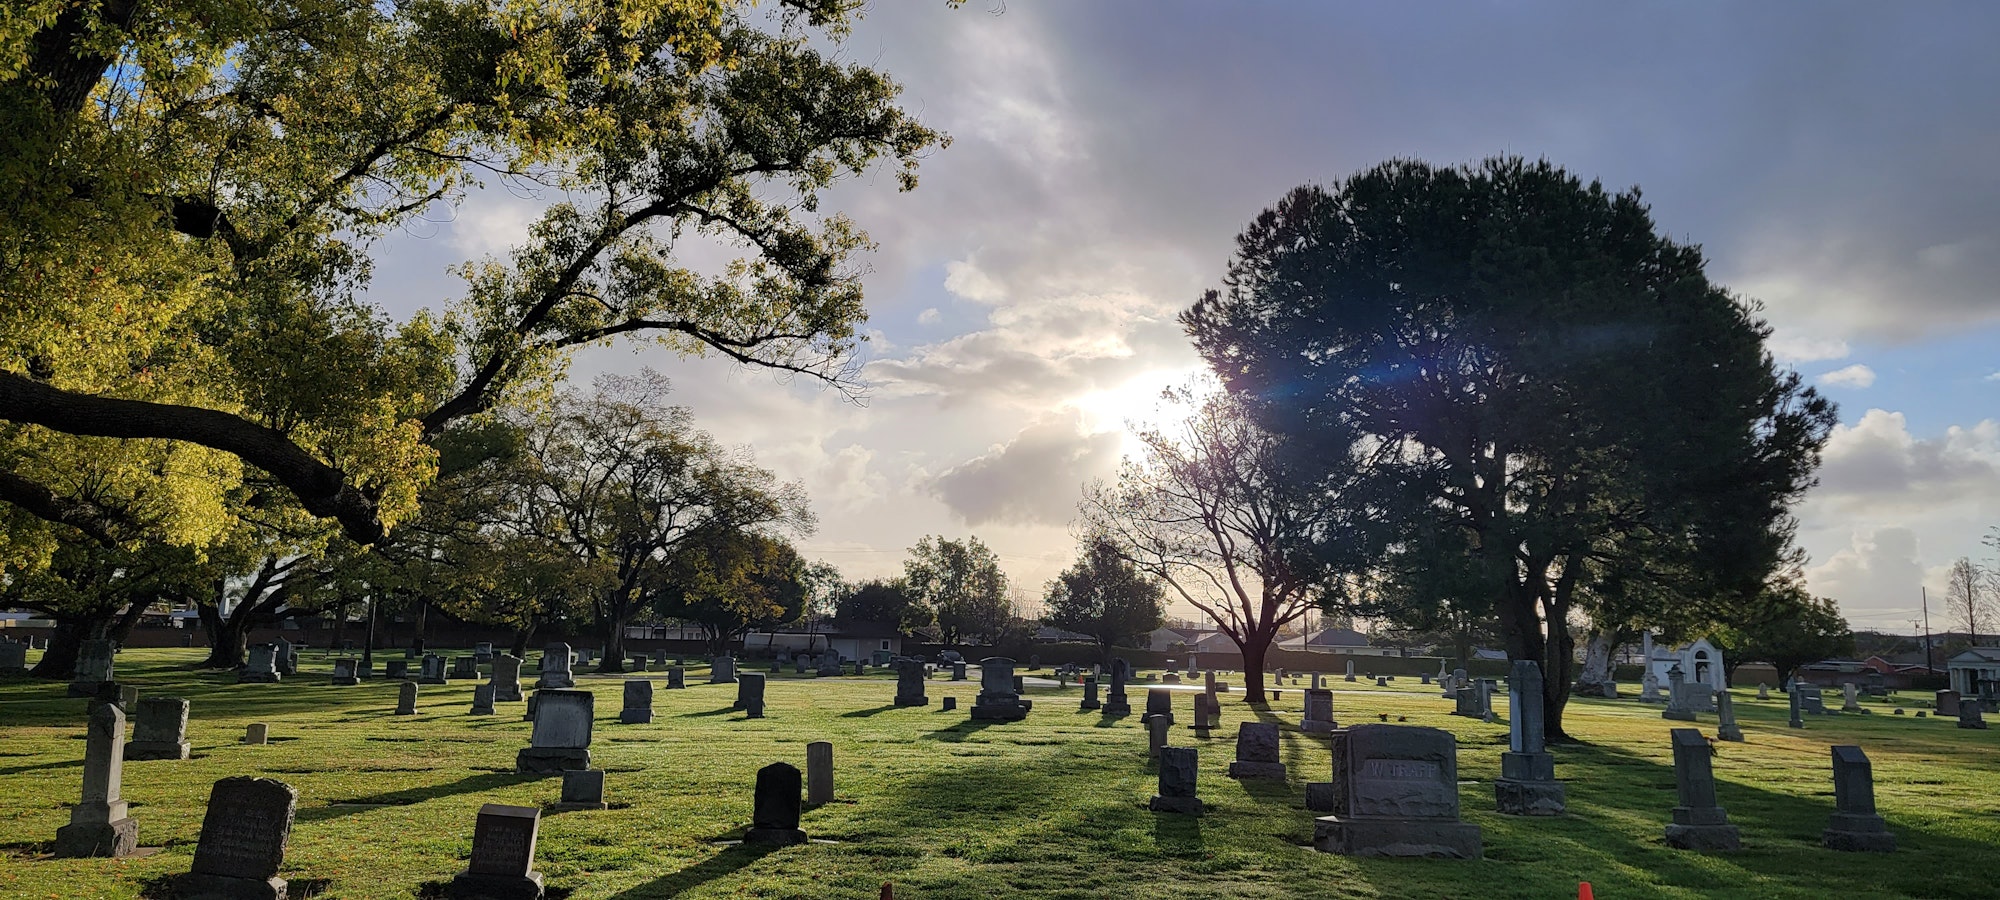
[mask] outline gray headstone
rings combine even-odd
[[[1101,708],[1101,702],[1099,696],[1098,682],[1096,676],[1084,676],[1082,684],[1083,690],[1083,696],[1079,706],[1080,710],[1095,710]]]
[[[1889,852],[1895,850],[1895,840],[1875,806],[1871,764],[1859,746],[1837,745],[1831,748],[1836,804],[1837,808],[1822,836],[1823,845],[1830,849],[1848,851]]]
[[[330,684],[338,686],[351,686],[358,685],[359,681],[356,671],[357,667],[357,661],[350,658],[335,659]]]
[[[519,702],[523,699],[520,678],[522,659],[509,653],[500,653],[491,658],[492,673],[490,682],[494,687],[494,700],[501,702]]]
[[[1229,767],[1227,774],[1233,778],[1269,778],[1282,779],[1286,777],[1286,767],[1281,761],[1279,753],[1279,732],[1276,724],[1261,722],[1243,722],[1239,726],[1236,748],[1236,757]]]
[[[667,669],[668,676],[667,689],[676,690],[685,688],[685,667],[676,665]]]
[[[472,679],[479,677],[478,667],[479,659],[472,656],[459,656],[453,658],[451,678]]]
[[[1131,710],[1126,690],[1126,686],[1130,677],[1130,665],[1122,658],[1115,658],[1112,663],[1111,680],[1107,697],[1102,709],[1103,714],[1109,716],[1129,715]]]
[[[405,679],[409,677],[408,668],[408,661],[404,659],[388,660],[385,664],[384,674],[385,678],[395,680]]]
[[[806,802],[817,805],[833,802],[834,794],[833,745],[826,741],[814,741],[806,746]]]
[[[417,682],[403,682],[400,686],[398,703],[394,711],[394,715],[414,715],[416,711],[416,702],[419,688]]]
[[[559,802],[555,808],[562,810],[601,810],[608,807],[603,798],[605,773],[602,769],[565,770]]]
[[[1983,707],[1984,701],[1976,698],[1962,698],[1959,704],[1960,712],[1958,723],[1958,728],[1985,730],[1988,726],[1983,717]]]
[[[1146,695],[1146,711],[1141,718],[1141,722],[1150,722],[1157,718],[1164,719],[1168,725],[1174,724],[1173,707],[1172,701],[1174,692],[1166,688],[1149,688]]]
[[[536,692],[534,703],[534,722],[530,746],[517,753],[517,772],[524,774],[545,774],[589,768],[594,712],[594,696],[590,691],[549,689]]]
[[[1166,718],[1156,717],[1146,722],[1148,733],[1148,754],[1149,758],[1157,759],[1162,748],[1166,746],[1171,723]]]
[[[1713,749],[1697,729],[1673,729],[1671,733],[1679,805],[1672,810],[1673,821],[1665,829],[1666,844],[1677,849],[1700,850],[1740,850],[1740,836],[1736,826],[1729,824],[1725,810],[1718,805],[1712,766]]]
[[[537,683],[538,689],[565,689],[575,686],[571,665],[571,647],[567,643],[557,642],[546,646],[541,656],[540,671]]]
[[[238,670],[238,683],[274,683],[282,679],[276,664],[277,654],[276,648],[271,644],[257,644],[248,648],[248,658],[246,664]]]
[[[94,695],[98,684],[114,680],[114,649],[111,641],[102,639],[92,639],[81,641],[74,670],[75,674],[67,696],[86,697]]]
[[[494,683],[486,682],[475,685],[472,704],[469,715],[493,715],[495,711],[495,701],[496,689]]]
[[[743,673],[735,677],[740,678],[739,697],[747,718],[763,718],[765,710],[765,699],[766,675],[762,673]]]
[[[125,720],[124,712],[115,704],[105,703],[90,712],[88,720],[80,802],[71,809],[70,823],[57,829],[54,855],[63,858],[108,856],[123,857],[137,849],[137,828],[121,795]]]
[[[1744,740],[1744,735],[1736,720],[1733,705],[1733,698],[1728,691],[1722,691],[1715,694],[1718,719],[1717,738],[1724,741],[1740,742]]]
[[[1544,728],[1544,681],[1538,664],[1531,660],[1515,660],[1509,681],[1510,703],[1510,750],[1502,753],[1502,775],[1495,781],[1496,809],[1504,815],[1560,815],[1566,810],[1566,787],[1553,776],[1553,756],[1546,751]]]
[[[624,724],[645,724],[653,721],[653,683],[649,680],[643,679],[625,680],[623,688],[623,703],[620,715],[620,722]]]
[[[0,639],[0,672],[12,673],[26,670],[26,655],[29,646],[23,642],[17,642],[10,639]]]
[[[1150,800],[1149,807],[1152,811],[1194,815],[1203,815],[1204,806],[1197,797],[1198,757],[1196,749],[1180,747],[1162,747],[1159,753],[1158,764],[1158,793]]]
[[[1859,703],[1860,688],[1858,684],[1850,682],[1843,685],[1844,701],[1842,708],[1842,712],[1860,712],[1862,708]]]
[[[798,768],[779,761],[760,769],[757,774],[753,810],[753,824],[745,836],[746,843],[777,845],[805,843],[807,837],[799,827],[802,809],[801,796],[802,778]]]
[[[736,672],[735,661],[733,657],[726,654],[712,658],[710,684],[727,684],[736,682]]]
[[[251,723],[246,726],[242,743],[246,745],[267,745],[269,738],[268,723]]]
[[[1017,721],[1025,717],[1032,708],[1032,703],[1022,698],[1016,690],[1012,658],[990,657],[981,660],[981,688],[971,712],[971,718],[976,720]]]
[[[479,811],[468,868],[456,876],[447,889],[446,896],[458,900],[477,898],[504,898],[524,900],[537,900],[543,896],[542,875],[532,869],[541,809],[486,803]]]
[[[212,788],[190,873],[176,878],[175,885],[181,897],[269,898],[279,900],[287,896],[287,883],[276,876],[282,865],[295,813],[297,792],[282,781],[240,776],[221,779]]]
[[[1935,699],[1934,703],[1936,715],[1956,717],[1960,712],[1960,696],[1957,691],[1947,690],[1940,690],[1935,693]]]
[[[900,658],[890,663],[897,675],[897,689],[893,704],[899,707],[924,706],[929,704],[926,689],[924,664],[914,659]]]
[[[1440,729],[1412,726],[1367,724],[1332,733],[1330,743],[1333,753],[1333,782],[1323,789],[1316,805],[1331,806],[1332,813],[1315,821],[1315,846],[1319,851],[1359,856],[1418,856],[1475,859],[1483,854],[1479,827],[1459,820],[1455,738]]]
[[[1788,725],[1791,728],[1799,729],[1804,727],[1802,715],[1803,709],[1803,695],[1795,682],[1788,693],[1789,716]]]
[[[187,699],[172,697],[153,697],[141,700],[136,706],[132,741],[125,745],[124,758],[132,760],[188,759],[191,746],[186,735],[189,708]]]

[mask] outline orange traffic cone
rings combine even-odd
[[[1579,887],[1578,900],[1594,900],[1594,895],[1592,887],[1589,882],[1580,882]]]

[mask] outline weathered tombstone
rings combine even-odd
[[[1186,672],[1187,676],[1192,677],[1199,673],[1196,654],[1190,653],[1187,660],[1186,667]]]
[[[667,690],[685,689],[685,666],[676,665],[668,668]]]
[[[281,637],[273,643],[274,653],[274,664],[279,675],[284,676],[291,676],[296,675],[297,654],[294,645],[289,641]]]
[[[1662,718],[1680,721],[1694,721],[1696,717],[1691,698],[1691,687],[1684,679],[1684,673],[1677,662],[1668,669],[1668,706],[1662,713]]]
[[[619,721],[624,724],[644,724],[651,723],[653,719],[652,701],[653,697],[652,681],[644,679],[625,680],[623,688],[623,702]]]
[[[111,641],[104,639],[89,639],[80,643],[74,671],[75,675],[67,691],[67,696],[85,698],[97,696],[102,684],[113,680],[114,664],[114,649]]]
[[[652,662],[655,668],[665,668],[668,664],[666,651],[663,649],[656,649],[653,654]]]
[[[495,655],[494,646],[490,641],[475,642],[474,651],[475,663],[490,663]]]
[[[962,681],[967,680],[967,664],[962,661],[957,661],[952,664],[952,676],[951,680],[958,681]]]
[[[1355,682],[1356,678],[1353,659],[1346,662],[1346,668],[1344,680],[1350,683]]]
[[[567,643],[557,642],[546,646],[542,654],[537,689],[566,689],[574,686],[571,664],[571,648]]]
[[[384,678],[394,680],[409,679],[408,659],[396,659],[385,662]]]
[[[1509,689],[1509,750],[1502,753],[1501,776],[1495,781],[1496,807],[1500,813],[1514,815],[1561,815],[1565,810],[1565,785],[1554,777],[1552,755],[1546,751],[1544,730],[1545,712],[1543,703],[1544,683],[1538,664],[1530,659],[1513,661]]]
[[[1455,706],[1452,715],[1483,719],[1485,712],[1480,702],[1484,694],[1482,687],[1478,680],[1467,680],[1459,681],[1460,686],[1454,694]]]
[[[1950,690],[1940,690],[1935,693],[1934,709],[1937,716],[1958,716],[1960,709],[1960,696],[1958,692]]]
[[[605,773],[603,769],[564,770],[559,802],[553,808],[564,811],[585,810],[603,810],[608,808],[603,798]]]
[[[1198,754],[1195,748],[1162,747],[1159,753],[1157,793],[1149,801],[1149,810],[1198,816],[1204,813],[1203,803],[1196,796],[1198,769]]]
[[[1859,702],[1860,689],[1858,684],[1849,681],[1843,686],[1844,694],[1844,700],[1841,712],[1861,712],[1862,708]]]
[[[1735,742],[1744,742],[1744,735],[1734,716],[1733,698],[1728,691],[1722,691],[1715,694],[1718,718],[1717,739]]]
[[[1789,716],[1788,727],[1803,729],[1804,725],[1802,716],[1803,708],[1803,695],[1795,683],[1788,693]]]
[[[447,888],[447,897],[457,900],[490,900],[495,897],[510,900],[539,900],[543,895],[543,877],[532,868],[540,814],[540,808],[485,803],[479,811],[467,869],[457,875]]]
[[[237,670],[237,683],[278,683],[282,677],[278,671],[276,661],[276,648],[271,644],[257,644],[248,648],[247,662]]]
[[[241,741],[244,745],[267,745],[269,738],[268,723],[252,723],[246,726],[245,734]]]
[[[90,712],[87,726],[81,797],[79,803],[71,808],[70,823],[57,829],[53,855],[63,858],[108,856],[123,857],[137,849],[137,824],[128,814],[127,803],[121,799],[125,715],[117,705],[106,703]]]
[[[118,702],[121,709],[129,714],[136,710],[140,695],[139,688],[135,685],[120,685]]]
[[[766,675],[762,673],[743,673],[736,677],[740,678],[739,699],[747,718],[764,718]]]
[[[189,703],[185,698],[157,697],[143,699],[136,706],[132,741],[125,745],[123,757],[128,760],[182,760],[189,758],[190,746],[186,736]]]
[[[1102,710],[1103,714],[1109,716],[1130,715],[1131,709],[1125,688],[1130,675],[1130,665],[1122,658],[1115,658],[1112,664],[1111,681],[1107,698]]]
[[[897,686],[893,704],[898,707],[927,706],[930,702],[926,692],[925,672],[923,663],[914,659],[906,658],[898,658],[891,664],[897,676]]]
[[[1195,696],[1195,728],[1205,730],[1219,727],[1220,711],[1219,699],[1211,693],[1199,692]]]
[[[1653,660],[1654,650],[1652,635],[1650,631],[1642,631],[1642,663],[1642,687],[1639,700],[1643,703],[1660,703],[1661,680],[1654,670]]]
[[[349,658],[334,659],[333,672],[329,683],[336,686],[354,686],[359,684],[359,680],[355,673],[356,669],[356,660]]]
[[[1286,777],[1286,767],[1279,757],[1279,732],[1276,724],[1261,722],[1242,722],[1239,726],[1235,758],[1226,771],[1230,778],[1271,778],[1282,779]]]
[[[1301,724],[1301,730],[1316,733],[1330,732],[1338,727],[1333,715],[1333,695],[1331,690],[1322,688],[1309,688],[1304,693],[1304,712]]]
[[[230,900],[286,900],[289,884],[279,876],[296,810],[297,792],[286,783],[272,779],[240,776],[219,779],[212,788],[190,871],[172,880],[176,896],[186,898],[226,898]]]
[[[1431,685],[1433,681],[1431,674],[1427,672],[1420,675],[1420,683],[1426,686]],[[1317,681],[1317,674],[1315,677],[1315,681]]]
[[[1760,682],[1758,686],[1757,700],[1763,701],[1769,699],[1769,684]]]
[[[452,658],[452,665],[451,678],[466,679],[475,679],[479,676],[478,668],[479,660],[475,657],[462,655]]]
[[[1333,779],[1308,804],[1325,807],[1332,813],[1315,819],[1315,847],[1322,852],[1359,856],[1405,856],[1478,859],[1483,853],[1479,826],[1460,821],[1455,739],[1447,732],[1428,727],[1372,724],[1351,727],[1333,735]]]
[[[1212,695],[1216,692],[1217,687],[1216,672],[1211,670],[1204,673],[1204,691]]]
[[[1383,676],[1377,675],[1375,681],[1378,687],[1386,687],[1388,683],[1387,676]]]
[[[1014,660],[1003,657],[989,657],[981,660],[981,688],[970,714],[973,720],[1018,721],[1026,717],[1032,708],[1032,702],[1023,698],[1016,689],[1013,672]]]
[[[1887,830],[1885,820],[1876,812],[1871,763],[1859,746],[1837,745],[1831,748],[1836,804],[1836,809],[1822,835],[1823,845],[1830,849],[1845,851],[1890,852],[1895,851],[1895,837]]]
[[[21,674],[27,672],[26,657],[29,644],[0,637],[0,674]]]
[[[537,692],[530,746],[517,753],[517,774],[545,774],[590,768],[590,752],[595,696],[589,691],[549,689]]]
[[[496,688],[492,682],[484,682],[475,685],[469,715],[495,715],[495,700]]]
[[[1163,718],[1170,727],[1174,722],[1172,701],[1174,692],[1166,688],[1148,688],[1146,698],[1146,711],[1141,717],[1141,723],[1149,723],[1155,719]]]
[[[806,802],[815,806],[832,802],[834,794],[833,745],[825,740],[808,743],[806,750]]]
[[[1096,676],[1084,676],[1082,684],[1083,688],[1083,696],[1080,702],[1080,710],[1091,710],[1100,709],[1102,705],[1099,696],[1098,682]]]
[[[1794,691],[1800,696],[1802,710],[1807,713],[1823,715],[1827,713],[1824,703],[1823,691],[1818,685],[1806,684],[1795,685]]]
[[[746,843],[782,846],[807,842],[807,835],[798,828],[802,811],[801,796],[801,774],[797,768],[779,761],[758,770],[754,797],[753,822],[744,839]]]
[[[491,657],[491,677],[489,683],[493,685],[493,700],[501,702],[518,702],[522,700],[522,689],[519,676],[522,660],[509,653],[499,653]]]
[[[953,711],[957,709],[958,698],[954,696],[946,696],[941,703],[941,711]]]
[[[1166,746],[1171,725],[1169,720],[1157,717],[1145,722],[1148,733],[1148,758],[1157,759],[1161,749]]]
[[[1983,717],[1983,700],[1970,698],[1960,700],[1960,713],[1958,721],[1958,728],[1986,730],[1988,726]]]
[[[807,672],[806,658],[804,654],[800,654],[793,658],[794,674],[802,675]]]
[[[1672,811],[1673,820],[1665,829],[1666,842],[1670,847],[1689,850],[1740,850],[1740,836],[1737,827],[1728,823],[1726,811],[1718,805],[1712,766],[1713,748],[1697,729],[1672,729],[1671,736],[1679,804]]]
[[[400,687],[398,703],[394,711],[394,715],[416,715],[416,702],[419,688],[417,682],[403,682]]]
[[[420,673],[416,683],[423,684],[440,685],[449,683],[449,679],[444,658],[434,653],[427,653],[422,657]]]
[[[727,654],[712,658],[710,684],[723,684],[736,683],[737,679],[734,658]]]

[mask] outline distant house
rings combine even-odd
[[[1034,640],[1039,643],[1080,642],[1095,643],[1098,639],[1094,636],[1043,625],[1035,631]]]
[[[1163,652],[1170,650],[1173,644],[1181,644],[1192,646],[1200,639],[1202,633],[1193,629],[1180,629],[1161,627],[1147,634],[1143,642],[1144,648],[1152,651]]]
[[[1675,666],[1680,667],[1683,682],[1705,683],[1717,690],[1727,690],[1727,684],[1721,650],[1705,639],[1698,639],[1680,647],[1671,649],[1658,645],[1654,646],[1648,669],[1662,687],[1671,683],[1670,672]]]
[[[1966,697],[1990,697],[2000,694],[2000,647],[1970,647],[1952,656],[1946,663],[1950,687]]]
[[[1286,649],[1354,655],[1395,657],[1403,655],[1400,648],[1372,646],[1368,635],[1348,628],[1328,628],[1316,632],[1278,642],[1279,647]]]
[[[744,635],[743,644],[745,651],[776,650],[790,652],[823,652],[828,648],[839,651],[843,659],[869,659],[878,651],[886,651],[893,655],[901,655],[904,638],[892,625],[869,622],[833,622],[823,622],[813,633],[796,626],[782,627],[774,631],[754,632]]]
[[[1505,649],[1485,648],[1474,647],[1471,654],[1473,660],[1488,661],[1506,661],[1508,657]]]

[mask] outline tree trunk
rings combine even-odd
[[[1264,690],[1264,667],[1271,636],[1267,634],[1251,633],[1239,645],[1244,664],[1245,702],[1261,706],[1268,704],[1268,698]]]
[[[87,621],[69,620],[58,618],[41,658],[30,671],[30,675],[37,678],[66,681],[73,678],[81,642],[89,635],[90,625]]]
[[[216,629],[213,634],[210,656],[198,667],[206,669],[222,669],[233,670],[241,667],[247,663],[247,646],[250,616],[241,614],[240,608],[237,613],[225,618],[217,617]]]
[[[150,604],[144,600],[134,600],[109,628],[106,633],[107,637],[121,644],[129,638],[130,633],[139,621]]]
[[[521,628],[516,630],[512,650],[513,655],[520,659],[526,659],[529,646],[540,626],[540,620],[532,618]]]
[[[625,672],[624,643],[625,622],[614,617],[605,630],[604,639],[604,654],[596,670],[603,674],[615,674]]]
[[[1612,681],[1611,655],[1614,643],[1613,635],[1600,628],[1594,628],[1589,632],[1586,642],[1585,660],[1576,684],[1576,690],[1586,696],[1601,696],[1602,686]]]

